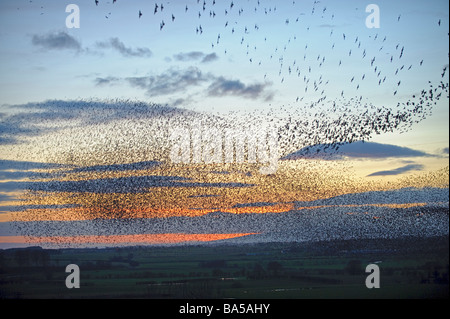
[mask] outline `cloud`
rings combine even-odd
[[[379,176],[391,176],[398,175],[411,171],[419,171],[423,170],[424,166],[420,164],[410,164],[405,166],[391,170],[379,171],[368,175],[368,177]]]
[[[299,201],[295,202],[295,208],[329,206],[339,206],[352,204],[361,205],[386,204],[424,203],[448,202],[449,196],[449,188],[434,188],[432,187],[418,188],[409,187],[405,188],[383,191],[372,191],[357,193],[350,193],[328,198],[311,201]]]
[[[264,97],[266,101],[272,99],[273,94],[265,91],[268,84],[255,83],[248,86],[239,80],[231,80],[221,76],[215,76],[211,74],[206,74],[196,67],[190,67],[183,70],[172,68],[160,74],[140,77],[130,77],[124,78],[132,87],[145,90],[149,96],[157,96],[166,95],[183,92],[190,88],[199,86],[205,83],[211,83],[206,91],[207,95],[216,97],[231,96],[238,96],[246,98],[257,98]],[[95,85],[103,85],[112,84],[121,80],[114,77],[107,77],[105,78],[96,78]],[[204,58],[214,59],[213,56],[208,55]]]
[[[433,155],[406,147],[402,147],[394,145],[387,144],[383,144],[371,142],[357,142],[349,144],[343,146],[342,150],[346,156],[357,158],[376,158],[399,157],[421,157],[423,156],[428,157]]]
[[[185,69],[171,68],[159,74],[135,77],[117,78],[113,76],[95,78],[94,82],[96,86],[111,85],[121,82],[127,82],[131,87],[143,90],[151,97],[171,95],[178,93],[183,93],[194,88],[207,84],[205,94],[211,97],[236,96],[255,99],[262,98],[266,101],[270,101],[273,97],[273,93],[265,90],[271,83],[256,83],[248,85],[239,80],[234,80],[228,79],[222,76],[217,76],[210,73],[205,73],[197,67],[192,66]],[[185,56],[196,56],[198,52],[192,52],[182,57],[178,55],[178,59],[189,59]],[[206,55],[203,60],[214,60],[216,55]],[[178,105],[186,99],[177,97],[174,105]]]
[[[32,35],[32,44],[39,47],[43,48],[47,50],[70,50],[81,51],[81,43],[73,37],[67,33],[63,31],[51,33],[44,35]]]
[[[134,163],[121,164],[99,165],[75,168],[69,172],[95,172],[116,171],[116,172],[120,171],[141,170],[153,168],[161,164],[161,162],[153,161],[146,161],[142,162]]]
[[[110,76],[105,78],[97,77],[94,81],[96,86],[107,85],[111,85],[119,81],[121,79],[114,77]]]
[[[31,137],[40,135],[44,133],[54,132],[63,127],[57,125],[51,126],[43,125],[43,123],[51,123],[56,124],[61,121],[67,123],[68,120],[77,119],[78,115],[69,110],[62,111],[62,109],[54,109],[52,104],[56,101],[48,101],[41,103],[31,103],[9,106],[13,113],[5,117],[0,120],[0,142],[5,145],[10,144],[18,144],[23,142],[22,137]],[[67,102],[60,101],[61,105],[65,105]]]
[[[148,192],[148,188],[161,187],[200,187],[223,188],[233,188],[250,187],[255,185],[242,183],[208,183],[192,182],[191,179],[177,176],[162,176],[155,175],[151,176],[135,176],[114,178],[94,179],[75,181],[63,181],[29,182],[24,183],[16,182],[12,182],[2,183],[10,187],[23,188],[29,189],[35,191],[58,192],[96,193],[144,193]]]
[[[0,181],[3,180],[18,180],[26,178],[31,178],[29,179],[36,178],[49,178],[53,177],[53,175],[49,173],[34,172],[22,171],[17,171],[13,172],[7,171],[0,171]]]
[[[16,197],[14,196],[9,195],[0,193],[0,203],[4,201],[11,201],[16,199]],[[0,206],[0,210],[4,210],[4,207],[6,206]]]
[[[123,119],[150,119],[163,117],[176,113],[185,113],[186,111],[174,107],[162,106],[154,104],[124,100],[106,101],[80,100],[74,101],[50,100],[45,102],[14,105],[9,107],[14,113],[0,118],[0,144],[5,145],[12,145],[27,141],[22,138],[38,136],[51,132],[55,132],[68,127],[81,127],[87,125],[102,123],[104,124]],[[114,82],[111,78],[104,82],[100,78],[97,81],[98,85]],[[72,120],[68,125],[68,120]],[[0,170],[2,165],[0,161]]]
[[[68,169],[72,167],[71,165],[66,165],[50,163],[46,163],[22,161],[4,160],[0,160],[0,191],[12,191],[23,190],[26,186],[26,182],[22,182],[23,179],[31,179],[29,180],[38,179],[53,178],[57,176],[63,176],[63,173],[52,173],[39,171],[37,172],[32,170],[52,169],[57,168],[66,168]]]
[[[194,51],[186,53],[181,53],[174,55],[174,59],[178,61],[185,62],[189,61],[193,61],[198,60],[204,57],[206,55],[202,52],[197,51]]]
[[[156,96],[172,94],[176,92],[185,92],[188,88],[197,86],[211,79],[211,75],[206,75],[199,69],[195,67],[191,67],[184,70],[170,69],[165,72],[155,76],[137,77],[125,78],[131,86],[143,89],[151,96]]]
[[[62,168],[67,167],[67,165],[52,163],[46,163],[34,162],[22,161],[4,160],[0,160],[0,170],[24,170],[43,169]]]
[[[359,142],[350,143],[342,145],[337,149],[332,144],[319,144],[303,148],[282,158],[282,160],[292,160],[308,158],[313,158],[332,159],[334,160],[346,158],[362,159],[360,158],[373,159],[420,157],[431,157],[436,156],[422,151],[416,150],[410,148],[387,144],[383,144],[379,143],[358,141]]]
[[[32,128],[33,124],[23,119],[18,118],[18,116],[8,116],[0,121],[0,145],[6,145],[17,144],[21,143],[20,136],[32,136],[36,131]],[[41,128],[42,133],[46,129]]]
[[[261,97],[265,91],[267,84],[257,84],[247,85],[239,80],[230,80],[223,77],[219,77],[208,87],[208,95],[213,96],[220,97],[228,95],[231,96],[240,96],[246,98],[251,98],[255,99]],[[266,99],[269,97],[267,95]]]
[[[175,107],[185,105],[187,101],[187,99],[179,98],[177,99],[176,99],[169,104],[173,106]]]
[[[0,211],[3,212],[22,212],[26,210],[37,209],[55,209],[74,208],[81,207],[81,205],[77,204],[49,204],[47,205],[16,205],[0,206]],[[17,197],[13,199],[17,200]]]
[[[27,188],[28,182],[9,181],[7,182],[1,182],[0,185],[0,192],[2,193],[6,193],[19,192],[24,190]]]
[[[55,32],[44,35],[38,35],[36,34],[32,36],[32,44],[47,50],[66,50],[83,51],[84,53],[99,54],[94,50],[87,48],[83,49],[81,43],[69,34],[63,31]],[[111,49],[116,51],[124,57],[151,57],[153,54],[150,49],[143,47],[132,48],[126,46],[119,38],[115,37],[104,41],[97,42],[95,46],[96,49]]]
[[[18,144],[19,142],[19,140],[14,137],[8,137],[0,136],[0,145],[5,145]]]
[[[215,53],[206,54],[202,52],[198,51],[191,51],[193,52],[181,53],[177,54],[173,56],[175,60],[182,62],[197,61],[201,61],[201,63],[207,63],[212,62],[218,59],[219,58],[217,54]]]
[[[116,37],[115,38],[111,38],[107,41],[103,42],[97,42],[96,46],[99,48],[106,49],[112,49],[120,53],[122,56],[127,57],[150,57],[152,56],[152,52],[150,49],[142,47],[135,48],[135,49],[127,47]]]
[[[216,53],[210,53],[212,54],[205,55],[201,62],[203,63],[207,63],[215,61],[219,59],[219,58]]]

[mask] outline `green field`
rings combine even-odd
[[[233,245],[220,244],[196,246],[110,248],[104,249],[70,249],[48,250],[36,248],[9,249],[0,251],[0,297],[33,299],[40,298],[128,298],[163,299],[215,299],[228,298],[251,299],[290,299],[363,298],[401,299],[420,298],[448,298],[449,266],[449,237],[425,238],[416,238],[305,243],[284,243]],[[365,266],[375,262],[380,266],[381,289],[368,289],[365,285]],[[80,268],[80,289],[68,289],[65,284],[66,275],[65,268],[68,264],[77,264]]]

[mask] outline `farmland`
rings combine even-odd
[[[223,243],[161,247],[131,247],[95,249],[42,249],[38,247],[9,249],[0,251],[0,298],[27,299],[109,298],[144,299],[221,299],[226,298],[255,299],[335,299],[448,298],[448,281],[449,267],[448,236],[443,237],[364,240],[306,243],[278,243],[233,245]],[[374,262],[380,267],[381,289],[368,289],[365,285],[365,266]],[[80,289],[67,289],[65,279],[69,274],[64,271],[67,264],[77,264],[80,269]]]

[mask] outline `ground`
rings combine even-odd
[[[245,299],[366,299],[379,298],[383,299],[448,298],[449,268],[449,237],[443,237],[359,240],[345,241],[296,243],[278,243],[234,245],[222,243],[195,246],[191,245],[168,247],[138,247],[95,249],[70,249],[48,250],[37,248],[0,250],[0,297],[4,299],[73,298],[214,299],[232,298]],[[380,289],[368,289],[365,285],[366,276],[365,267],[374,262],[380,267]],[[80,289],[68,289],[65,284],[66,277],[65,266],[74,263],[80,267]]]

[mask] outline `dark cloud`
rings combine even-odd
[[[342,159],[346,157],[351,158],[367,158],[374,159],[393,158],[416,157],[432,157],[433,155],[420,151],[405,147],[402,147],[394,145],[359,141],[342,145],[338,149],[334,148],[329,144],[320,144],[303,148],[282,158],[282,160],[293,160],[305,158],[319,158],[336,160],[337,159]]]
[[[21,143],[20,137],[25,136],[32,136],[37,132],[32,126],[37,123],[30,122],[26,121],[27,115],[20,116],[14,115],[6,117],[0,121],[0,144],[4,145],[13,144],[17,144]],[[41,127],[39,131],[43,132],[47,130]],[[36,117],[40,117],[42,114],[36,114]]]
[[[48,178],[60,176],[66,173],[95,172],[109,172],[113,171],[117,172],[126,171],[132,171],[150,169],[155,167],[161,164],[161,162],[153,161],[148,161],[133,163],[102,165],[98,165],[83,167],[75,167],[72,165],[67,165],[48,163],[26,162],[4,160],[0,160],[0,180],[19,180],[25,178]],[[55,168],[66,168],[67,170],[56,173],[41,172],[31,171],[34,169],[53,169]]]
[[[185,105],[185,104],[187,100],[182,98],[179,98],[175,100],[170,103],[170,105],[174,106],[175,107]]]
[[[199,86],[201,84],[208,81],[211,77],[210,75],[205,75],[199,68],[191,67],[184,70],[171,69],[161,74],[155,76],[139,77],[127,78],[127,80],[131,86],[146,90],[147,93],[151,96],[155,96],[171,94],[178,92],[183,92],[191,87]]]
[[[0,194],[3,192],[13,192],[31,190],[31,191],[93,193],[101,194],[110,193],[144,193],[148,191],[148,188],[161,187],[199,187],[222,188],[238,188],[255,186],[251,184],[233,182],[227,183],[209,183],[192,181],[191,179],[177,176],[166,176],[152,175],[150,176],[134,176],[114,178],[93,179],[76,181],[61,181],[57,180],[37,181],[20,181],[20,180],[4,182],[0,182]],[[161,164],[160,162],[152,161],[124,164],[100,165],[84,167],[79,167],[64,171],[70,173],[88,172],[125,171],[149,169]],[[3,168],[5,170],[13,168],[43,168],[68,167],[64,165],[27,162],[1,161],[5,164]],[[0,171],[0,179],[5,179],[29,177],[36,173],[27,171],[15,172]],[[62,175],[58,173],[56,174],[44,173],[40,177],[57,177]],[[14,198],[8,195],[1,195],[0,200],[9,200]]]
[[[43,171],[32,171],[35,170],[47,170],[57,168],[70,168],[72,165],[65,165],[50,163],[45,163],[21,161],[5,160],[0,160],[0,191],[14,191],[26,189],[26,182],[21,182],[21,180],[28,179],[32,180],[37,179],[53,178],[57,176],[63,176],[63,173],[51,173]],[[2,182],[5,180],[9,182]],[[0,201],[2,200],[0,196]]]
[[[17,144],[23,142],[23,138],[39,136],[45,133],[55,132],[66,127],[57,123],[61,121],[72,120],[80,121],[76,126],[81,126],[102,123],[108,123],[120,119],[143,119],[158,118],[172,115],[177,112],[184,113],[187,111],[172,107],[140,102],[134,102],[127,100],[103,101],[81,100],[74,101],[50,100],[39,103],[31,103],[9,106],[16,113],[0,118],[0,143],[5,145],[8,144]],[[42,123],[57,124],[48,126]]]
[[[261,97],[265,93],[265,89],[268,84],[257,84],[247,85],[239,80],[230,80],[223,77],[217,77],[214,81],[208,88],[208,95],[213,96],[220,97],[229,95],[230,96],[240,96],[246,98],[251,98],[255,99]]]
[[[99,48],[106,49],[112,49],[120,53],[122,56],[127,57],[151,57],[152,53],[150,49],[141,47],[137,48],[132,48],[126,47],[124,43],[120,41],[116,36],[115,38],[111,38],[107,41],[101,42],[97,42],[96,46]]]
[[[107,85],[111,85],[119,81],[119,79],[115,77],[110,76],[105,78],[97,77],[94,81],[96,86]]]
[[[153,176],[135,176],[115,178],[95,179],[76,181],[59,181],[37,182],[28,182],[21,186],[19,182],[15,182],[18,187],[26,185],[25,188],[34,191],[57,192],[101,193],[144,193],[148,192],[148,188],[161,187],[200,187],[223,188],[251,187],[251,184],[237,183],[205,183],[193,182],[187,178],[175,176],[161,176],[155,175]]]
[[[11,201],[16,199],[15,197],[10,195],[5,194],[1,194],[0,192],[0,202],[5,201]],[[0,210],[5,210],[4,207],[5,206],[0,206]]]
[[[205,55],[203,52],[196,51],[192,51],[192,52],[185,53],[181,53],[174,55],[174,59],[178,61],[185,62],[189,61],[193,61],[202,59]]]
[[[64,127],[63,126],[55,125],[53,127],[42,125],[44,123],[51,123],[56,124],[60,121],[64,121],[76,119],[80,117],[72,111],[74,110],[63,110],[57,108],[53,109],[55,101],[48,101],[41,103],[31,103],[11,106],[11,109],[14,109],[14,113],[0,120],[0,140],[2,144],[18,144],[23,142],[22,137],[29,137],[38,136],[45,133],[54,132]],[[68,103],[66,102],[60,101],[61,105]]]
[[[25,190],[28,182],[8,181],[10,182],[1,182],[0,185],[0,192],[7,192],[5,193],[14,192],[19,192]]]
[[[82,49],[81,43],[76,39],[64,31],[57,32],[51,33],[44,35],[32,35],[32,44],[47,50],[69,50],[82,51],[86,53],[96,54],[97,53],[89,48]],[[105,41],[97,42],[95,46],[96,49],[109,49],[114,50],[121,54],[124,57],[151,57],[153,54],[150,49],[143,47],[132,48],[125,45],[119,38],[115,37],[116,38],[111,38]]]
[[[75,204],[64,204],[60,205],[54,204],[50,204],[48,205],[18,205],[0,206],[0,211],[5,212],[20,212],[31,209],[57,209],[72,208],[81,207],[81,205]]]
[[[161,162],[153,161],[147,161],[143,162],[133,163],[121,164],[99,165],[75,168],[69,172],[95,172],[116,171],[120,171],[141,170],[153,168],[161,164]]]
[[[59,168],[68,167],[68,165],[65,165],[53,163],[44,163],[36,162],[22,161],[4,160],[0,160],[0,170],[21,170],[21,171],[25,170],[42,169],[46,169]]]
[[[221,76],[218,77],[211,74],[206,74],[196,67],[190,67],[182,70],[172,68],[160,74],[140,77],[129,77],[124,79],[133,87],[145,90],[149,96],[158,96],[184,92],[188,89],[199,86],[205,83],[211,83],[207,89],[207,94],[210,96],[222,97],[223,96],[240,96],[246,98],[258,98],[263,97],[268,101],[274,96],[265,90],[268,84],[262,84],[258,83],[247,85],[239,80],[231,80]],[[105,78],[96,78],[95,85],[105,85],[112,84],[121,80],[114,77],[107,77]],[[208,55],[204,57],[210,60],[214,60],[214,55]]]
[[[32,35],[32,45],[40,47],[49,50],[73,50],[77,51],[81,50],[81,43],[73,37],[67,33],[63,31],[58,31],[60,32],[51,33],[44,35]]]
[[[0,145],[17,144],[19,143],[19,140],[13,137],[6,137],[0,136]]]
[[[207,63],[215,61],[219,58],[217,54],[215,53],[206,54],[202,52],[198,51],[191,51],[193,52],[181,53],[174,55],[174,59],[181,62],[197,61],[201,61],[201,63]]]
[[[186,91],[204,84],[210,84],[206,89],[206,94],[213,97],[236,96],[255,99],[262,98],[266,101],[270,101],[273,97],[273,93],[266,90],[270,83],[262,83],[246,84],[239,80],[231,80],[221,76],[216,76],[210,73],[204,73],[197,67],[193,66],[185,69],[171,68],[160,74],[136,77],[117,78],[113,76],[103,77],[97,77],[94,81],[95,85],[112,85],[124,81],[128,83],[131,87],[143,90],[151,97],[168,95],[187,92]],[[188,59],[188,56],[194,57],[201,53],[198,52],[192,52],[187,54],[179,55],[177,59]],[[218,57],[214,54],[204,56],[203,62],[212,61]],[[178,105],[187,99],[177,98],[172,105]]]
[[[203,63],[207,63],[215,61],[219,59],[218,55],[215,53],[210,53],[212,54],[205,55],[203,58],[201,62]]]
[[[322,206],[338,206],[351,204],[362,205],[385,204],[391,204],[396,203],[400,204],[409,203],[427,203],[448,202],[449,190],[448,188],[435,188],[431,187],[421,188],[414,188],[406,188],[384,191],[371,191],[359,193],[350,193],[324,199],[320,199],[312,201],[301,201],[295,202],[295,208]]]
[[[389,176],[398,175],[411,171],[419,171],[423,170],[424,166],[420,164],[410,164],[405,166],[391,170],[379,171],[368,175],[368,177],[379,176]]]
[[[37,178],[50,178],[55,176],[49,173],[34,172],[20,171],[13,171],[15,172],[7,171],[0,171],[0,181],[3,180],[18,180],[26,178],[32,178],[30,179]]]

